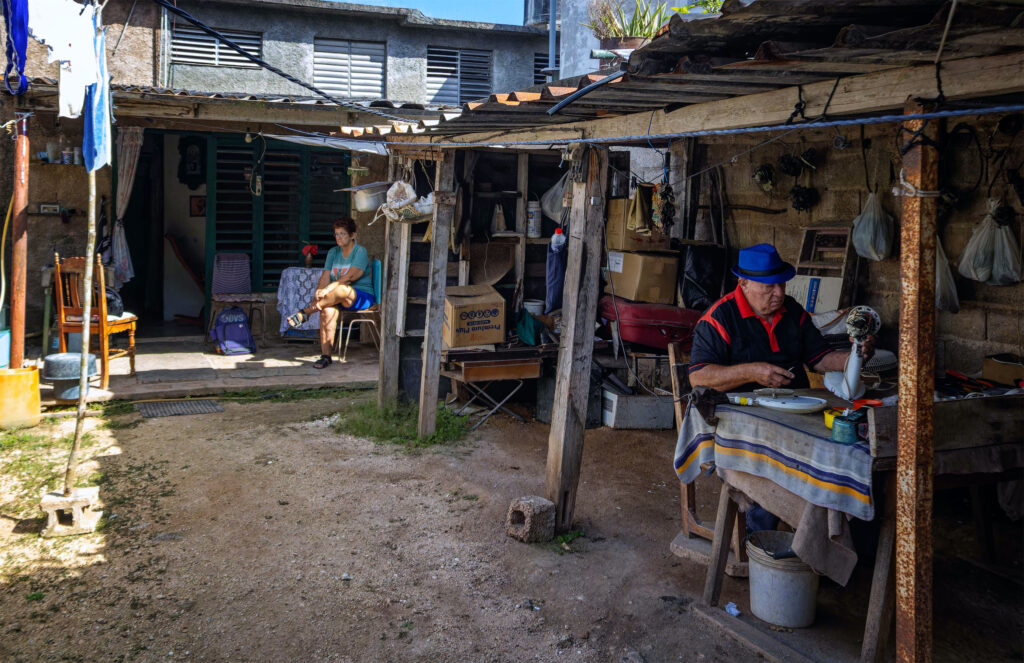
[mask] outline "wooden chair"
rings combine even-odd
[[[93,277],[93,289],[90,331],[90,340],[95,339],[99,348],[99,358],[101,365],[101,389],[107,389],[109,382],[109,359],[127,355],[130,362],[130,374],[135,375],[135,334],[137,319],[135,315],[126,312],[119,316],[108,315],[105,291],[104,272],[101,257],[97,254]],[[56,253],[54,274],[56,290],[58,336],[60,352],[67,352],[67,333],[81,333],[83,329],[83,319],[84,275],[87,257],[70,257],[63,260]],[[128,349],[110,349],[110,335],[128,331],[129,340]]]
[[[345,363],[347,355],[347,349],[353,326],[360,325],[360,339],[368,326],[371,339],[379,352],[380,349],[380,329],[381,315],[380,310],[382,287],[382,262],[378,259],[370,260],[371,277],[375,304],[368,309],[357,311],[351,311],[339,309],[339,322],[335,337],[335,353],[339,353],[339,360]],[[348,327],[343,346],[341,337],[347,320]]]
[[[683,353],[678,343],[669,343],[668,347],[670,374],[672,381],[677,432],[682,429],[687,404],[684,398],[691,390],[688,374],[688,354]],[[696,512],[696,483],[680,484],[681,491],[680,498],[682,522],[680,540],[698,537],[711,541],[715,538],[713,528],[699,518]],[[730,546],[735,556],[735,561],[730,567],[730,575],[745,576],[747,557],[743,542],[746,526],[744,513],[736,512],[730,523]],[[728,495],[728,487],[723,484],[721,494]]]

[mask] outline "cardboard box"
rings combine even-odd
[[[677,257],[668,255],[609,251],[607,255],[607,276],[609,283],[605,291],[614,295],[635,301],[666,304],[674,304],[677,287],[676,279],[678,264]]]
[[[493,287],[484,285],[447,287],[444,308],[443,331],[443,341],[450,347],[461,347],[504,342],[505,338],[505,300]]]
[[[786,284],[786,294],[794,298],[809,313],[819,313],[837,310],[840,306],[843,279],[838,277],[823,277],[798,275]]]
[[[645,234],[640,234],[627,229],[627,215],[632,201],[624,198],[608,199],[606,208],[607,214],[607,222],[606,229],[607,245],[610,250],[629,251],[670,251],[670,238],[657,229]]]
[[[1018,356],[1005,354],[988,356],[983,359],[982,378],[988,380],[1007,385],[1014,385],[1016,379],[1024,379],[1024,361]]]

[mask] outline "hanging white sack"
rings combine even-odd
[[[852,232],[852,238],[854,246],[858,255],[869,260],[878,261],[886,259],[891,256],[894,233],[894,225],[891,217],[886,213],[876,195],[871,192],[860,215],[854,219],[854,228]]]
[[[544,215],[557,223],[561,224],[564,212],[563,200],[565,191],[568,184],[570,171],[568,169],[565,174],[549,189],[541,196],[541,207]]]
[[[995,235],[991,276],[987,282],[991,285],[1010,285],[1022,281],[1022,267],[1020,255],[1020,248],[1008,225],[998,225]]]
[[[976,226],[959,262],[959,272],[964,276],[973,280],[984,282],[989,280],[992,274],[995,243],[998,227],[993,215],[998,206],[998,201],[994,199],[988,199],[988,212],[980,224]]]
[[[957,313],[959,309],[959,301],[953,274],[941,242],[937,236],[936,241],[936,282],[935,295],[937,308],[950,313]]]

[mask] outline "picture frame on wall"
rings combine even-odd
[[[189,215],[192,217],[202,217],[206,216],[206,196],[189,196]]]

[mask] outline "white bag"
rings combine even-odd
[[[993,214],[998,205],[998,201],[994,199],[989,199],[988,204],[989,211],[980,224],[976,226],[968,243],[960,258],[958,270],[962,275],[973,280],[984,282],[989,280],[992,274],[995,244],[998,226],[994,219]]]
[[[1020,255],[1020,248],[1009,226],[999,225],[995,237],[991,278],[987,281],[991,285],[1010,285],[1022,281],[1022,267]]]
[[[951,269],[940,239],[936,237],[936,274],[935,297],[936,305],[938,309],[952,313],[957,313],[959,309],[959,301],[955,283]]]
[[[890,257],[893,243],[894,229],[892,218],[885,212],[875,193],[870,193],[861,214],[854,219],[854,228],[852,232],[852,238],[854,246],[858,255],[869,260],[880,261]]]
[[[563,205],[563,201],[565,190],[568,185],[570,170],[567,170],[565,174],[549,189],[541,196],[541,207],[544,215],[557,223],[562,224],[565,209]]]

